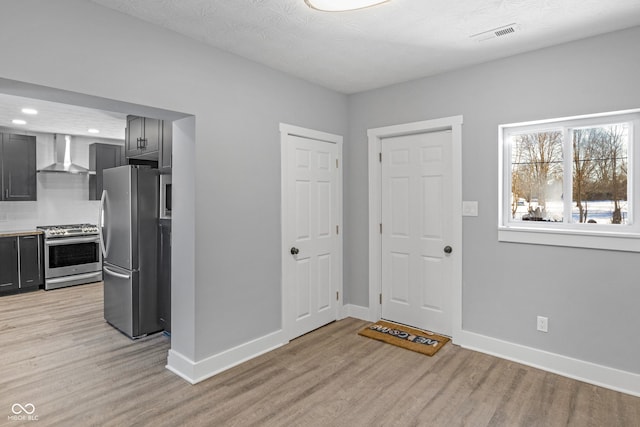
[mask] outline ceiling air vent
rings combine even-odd
[[[507,36],[516,32],[519,28],[518,24],[513,23],[505,26],[500,27],[470,36],[470,38],[475,40],[479,42],[501,37]]]

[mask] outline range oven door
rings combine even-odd
[[[93,236],[84,236],[78,237],[45,239],[45,278],[55,278],[93,272],[98,272],[102,270],[102,255],[100,249],[98,235]]]

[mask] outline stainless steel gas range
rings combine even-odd
[[[102,281],[102,257],[97,226],[90,224],[74,224],[70,225],[40,226],[36,227],[44,232],[44,259],[45,289],[49,290],[69,286]]]

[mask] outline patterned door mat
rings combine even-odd
[[[403,325],[381,320],[367,326],[357,333],[360,335],[404,348],[430,356],[434,355],[438,351],[451,339],[435,334],[431,332],[413,328]]]

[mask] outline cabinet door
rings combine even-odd
[[[95,175],[91,175],[90,177],[89,200],[99,200],[101,196],[103,188],[103,171],[109,168],[116,167],[121,165],[121,155],[122,147],[118,145],[94,143],[90,145],[90,170],[95,171]]]
[[[162,121],[157,119],[147,118],[135,116],[127,116],[127,124],[125,144],[126,157],[147,160],[157,161],[159,148],[161,143],[162,133]]]
[[[159,247],[158,280],[159,287],[158,291],[158,310],[160,323],[164,331],[171,332],[171,226],[170,221],[161,220],[159,230],[160,243]]]
[[[103,185],[102,184],[102,171],[111,168],[116,167],[121,165],[121,147],[117,145],[105,144],[97,144],[96,151],[96,173],[99,192],[101,194]]]
[[[36,140],[35,136],[31,136],[11,134],[2,134],[2,196],[1,200],[8,201],[33,201],[37,200],[36,160]]]
[[[154,152],[159,150],[161,135],[162,137],[162,121],[160,120],[149,118],[144,118],[144,136],[142,144],[142,152],[147,153]]]
[[[0,239],[0,292],[19,288],[18,265],[18,260],[17,237],[4,237]]]
[[[127,123],[125,143],[126,157],[132,157],[141,154],[141,142],[144,137],[144,118],[136,116],[127,116]]]
[[[160,143],[159,162],[159,169],[164,172],[171,172],[172,164],[172,126],[173,122],[165,119],[162,123],[162,135]]]
[[[19,236],[19,250],[20,256],[19,260],[20,264],[20,288],[39,286],[42,282],[41,248],[40,237],[36,235],[32,235],[28,236]]]

